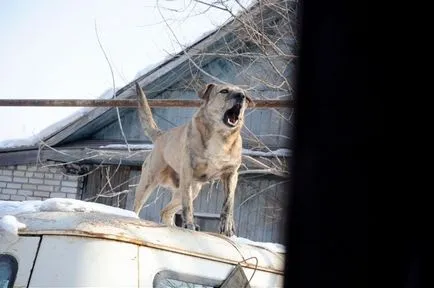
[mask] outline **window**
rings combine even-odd
[[[209,286],[193,283],[183,281],[179,280],[169,279],[167,278],[163,280],[158,282],[157,286],[154,287],[159,288],[164,288],[168,287],[173,288],[213,288],[213,286]]]
[[[14,284],[18,267],[18,262],[13,256],[4,254],[0,254],[0,288],[12,288]]]
[[[250,288],[249,280],[247,278],[241,266],[238,264],[229,274],[226,279],[222,281],[185,274],[178,273],[173,271],[162,271],[156,274],[154,278],[153,285],[154,288],[214,288],[219,287],[221,288],[238,287]]]
[[[212,288],[221,286],[221,281],[219,281],[212,279],[200,277],[192,275],[184,274],[172,271],[166,271],[162,271],[156,274],[154,278],[153,285],[154,288]]]

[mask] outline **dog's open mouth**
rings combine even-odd
[[[225,124],[231,127],[235,127],[238,124],[239,120],[239,116],[241,109],[241,103],[237,103],[230,109],[225,112],[223,120]]]

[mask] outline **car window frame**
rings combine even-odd
[[[18,271],[18,262],[16,258],[13,255],[5,253],[0,253],[0,263],[4,263],[9,264],[9,267],[11,267],[11,272],[8,278],[9,282],[7,288],[13,288],[15,283]]]
[[[157,273],[154,277],[153,282],[153,288],[157,287],[160,282],[167,279],[180,281],[192,284],[207,286],[214,287],[220,287],[224,281],[190,274],[182,273],[171,270],[162,270]]]

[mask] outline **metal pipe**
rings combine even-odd
[[[137,108],[138,104],[137,100],[129,99],[125,99],[121,100],[117,99],[0,99],[0,107],[9,106],[32,107],[116,107]],[[193,107],[198,107],[202,104],[200,100],[163,100],[149,99],[148,102],[151,107],[159,107],[163,108],[176,107],[182,107],[186,108]],[[294,101],[290,100],[255,100],[255,108],[284,108],[293,107]]]

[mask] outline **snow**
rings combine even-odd
[[[15,242],[18,238],[18,230],[26,228],[25,224],[19,222],[14,216],[24,213],[41,212],[93,212],[116,215],[133,218],[138,218],[137,214],[132,211],[105,205],[103,204],[72,199],[62,198],[52,198],[42,201],[38,200],[18,201],[0,201],[0,241]]]
[[[15,148],[33,146],[37,145],[41,140],[44,140],[49,137],[56,132],[60,130],[64,127],[75,121],[87,113],[93,108],[89,107],[85,107],[75,112],[69,116],[47,127],[42,130],[37,134],[31,137],[22,139],[16,139],[0,141],[0,148]]]
[[[3,148],[14,148],[26,146],[31,146],[36,145],[37,141],[38,143],[38,138],[35,136],[28,138],[15,139],[11,139],[0,141],[0,149]]]
[[[0,241],[3,242],[16,242],[18,239],[18,230],[26,228],[26,225],[18,221],[15,217],[16,216],[6,215],[0,218]]]
[[[80,200],[63,198],[51,198],[46,200],[10,201],[0,201],[0,217],[10,215],[15,215],[23,213],[40,212],[95,212],[115,215],[134,218],[138,218],[137,214],[132,211],[127,210],[102,204],[93,202],[88,202]]]
[[[280,148],[280,149],[269,151],[263,152],[265,151],[256,151],[248,149],[243,149],[243,153],[244,155],[255,156],[260,156],[267,157],[278,156],[287,157],[292,155],[292,154],[291,150],[283,148]]]
[[[243,149],[242,152],[243,155],[256,156],[270,157],[277,156],[287,157],[292,155],[292,151],[288,149],[282,148],[279,149],[270,151],[257,151],[249,149]],[[154,146],[153,144],[129,144],[129,148],[132,150],[152,150]],[[109,145],[99,146],[100,149],[127,149],[127,148],[126,144],[107,144]]]
[[[131,150],[152,150],[154,146],[153,144],[130,144],[128,145]],[[98,147],[101,149],[127,149],[127,145],[125,144],[108,144],[110,145],[100,146]]]
[[[284,253],[286,252],[286,248],[284,245],[276,243],[266,242],[257,242],[244,238],[240,237],[236,237],[235,235],[229,238],[231,239],[231,240],[237,243],[250,245],[258,247],[264,248],[273,252],[278,253]]]

